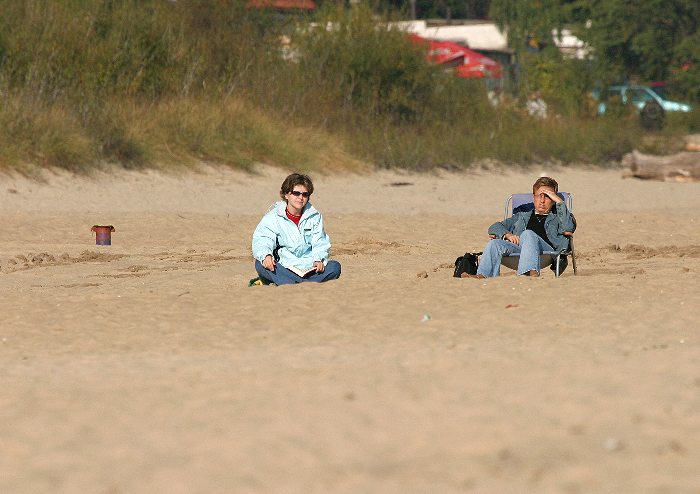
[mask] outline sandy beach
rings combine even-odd
[[[150,172],[117,172],[78,178],[57,171],[37,180],[14,176],[0,176],[0,493],[12,493],[700,493],[700,281],[700,183],[655,182],[621,178],[620,169],[542,168],[427,174],[388,171],[357,175],[313,175],[316,190],[311,201],[323,213],[334,257],[342,263],[343,275],[335,283],[247,287],[255,273],[250,252],[251,231],[275,199],[287,171],[263,166],[254,174],[211,168],[181,176]],[[574,199],[578,276],[570,268],[557,280],[549,269],[538,279],[518,277],[506,268],[500,278],[482,281],[452,278],[453,260],[467,250],[482,250],[488,226],[503,216],[503,202],[511,192],[527,192],[538,175],[551,174]],[[112,246],[96,246],[90,227],[113,224]]]

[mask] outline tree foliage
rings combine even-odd
[[[587,68],[601,84],[628,81],[672,81],[686,98],[700,99],[700,3],[696,0],[491,0],[490,16],[508,32],[509,42],[518,53],[535,50],[546,52],[551,43],[552,30],[566,27],[592,48],[591,65]]]
[[[697,101],[700,101],[700,32],[697,32],[692,35],[688,36],[677,45],[674,51],[674,64],[671,71],[671,79],[676,83],[676,91],[680,94],[684,94]]]
[[[510,46],[518,53],[528,50],[535,51],[548,48],[551,44],[552,30],[559,28],[567,21],[563,7],[564,1],[560,0],[492,0],[490,8],[490,15],[504,31],[507,31]]]
[[[699,34],[700,4],[695,0],[578,0],[567,5],[576,35],[594,47],[597,66],[601,73],[613,78],[623,79],[627,78],[645,81],[670,79],[679,67],[679,63],[686,63],[681,59],[694,54],[684,52],[683,46],[688,47],[686,37]]]
[[[413,5],[415,9],[416,18],[421,19],[431,18],[462,19],[481,19],[487,17],[491,0],[439,0],[435,1],[431,0],[377,0],[376,5],[379,9],[396,10],[403,12],[407,15],[411,14]]]

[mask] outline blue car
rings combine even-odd
[[[666,112],[683,112],[685,113],[693,111],[691,105],[668,100],[663,98],[647,86],[639,85],[620,85],[616,86],[610,86],[606,91],[602,99],[599,92],[593,94],[600,101],[597,108],[598,114],[605,114],[607,106],[606,102],[613,98],[617,99],[623,104],[631,103],[636,107],[638,111],[642,111],[650,102],[655,102]]]

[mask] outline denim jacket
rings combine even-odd
[[[272,255],[278,246],[279,262],[286,267],[295,266],[301,269],[307,269],[311,267],[314,261],[321,261],[326,265],[330,249],[330,238],[325,232],[321,213],[308,202],[304,208],[298,226],[286,216],[286,202],[278,201],[264,216],[253,233],[252,246],[252,253],[254,258],[261,262],[268,255]]]
[[[553,245],[556,251],[561,251],[566,250],[569,246],[569,239],[562,234],[565,232],[574,232],[576,225],[573,216],[568,210],[564,201],[554,205],[547,216],[545,223],[545,230],[548,238]],[[521,235],[526,229],[531,216],[535,212],[534,211],[519,212],[504,221],[497,222],[490,226],[487,233],[501,239],[505,233],[512,233],[516,235]]]

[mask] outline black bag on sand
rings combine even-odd
[[[462,256],[458,257],[455,262],[454,277],[461,277],[461,274],[465,272],[474,276],[477,272],[478,264],[478,255],[475,253],[471,253],[467,252]]]

